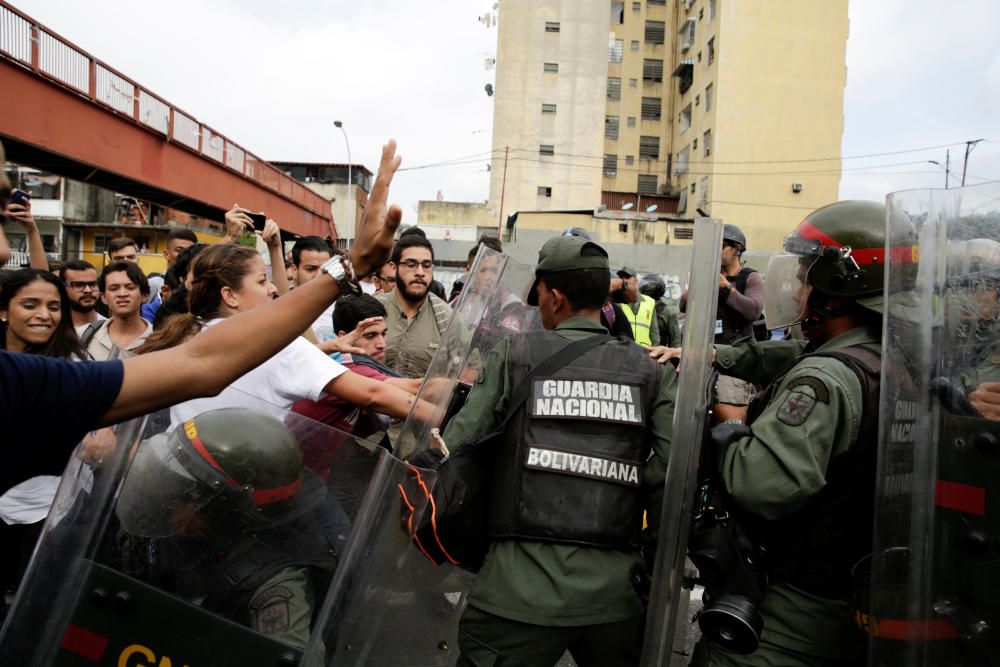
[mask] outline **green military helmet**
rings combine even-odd
[[[272,416],[244,408],[224,408],[203,413],[176,427],[171,433],[154,436],[140,444],[122,487],[115,510],[128,532],[149,537],[161,537],[184,532],[194,515],[214,516],[233,525],[265,526],[278,523],[305,510],[315,502],[315,475],[304,476],[302,449],[294,435],[282,421]]]
[[[191,465],[186,467],[199,480],[215,486],[222,482],[232,489],[240,489],[257,506],[269,505],[290,498],[301,487],[303,455],[298,442],[284,423],[270,415],[243,408],[224,408],[203,413],[179,426],[174,432],[174,437],[190,446]]]
[[[785,241],[784,251],[805,258],[814,258],[808,272],[808,281],[816,291],[829,296],[855,299],[864,307],[881,312],[885,277],[887,220],[885,205],[876,202],[847,200],[830,204],[809,214]],[[917,255],[917,235],[910,221],[899,215],[888,221],[890,231],[889,260],[895,263],[910,264],[915,268]]]

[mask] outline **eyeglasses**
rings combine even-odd
[[[65,283],[75,291],[83,291],[89,288],[90,290],[94,291],[98,290],[98,281],[72,281],[67,283]]]
[[[399,265],[413,271],[419,266],[425,270],[431,270],[433,267],[433,261],[429,260],[419,261],[411,259],[399,261]]]

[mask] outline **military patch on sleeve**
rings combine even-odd
[[[791,426],[799,426],[804,422],[811,412],[817,400],[801,391],[791,391],[777,412],[777,416],[780,421]]]
[[[277,635],[288,631],[290,624],[289,602],[294,598],[294,594],[288,587],[278,585],[270,587],[256,595],[250,602],[251,615],[254,620],[252,625],[256,631],[266,635]]]

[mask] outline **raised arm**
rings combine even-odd
[[[5,210],[8,219],[19,222],[25,229],[29,254],[29,264],[30,268],[45,270],[49,270],[49,264],[37,225],[31,213],[30,199],[25,199],[25,205],[8,203]]]
[[[111,424],[200,396],[214,395],[236,379],[272,356],[304,331],[340,293],[335,281],[328,276],[317,279],[264,306],[225,320],[177,347],[124,360],[124,381],[119,395],[100,423]],[[401,208],[387,205],[388,187],[400,162],[394,141],[390,140],[384,148],[376,182],[351,252],[351,261],[358,275],[369,274],[384,263],[391,250],[395,232],[401,220]]]

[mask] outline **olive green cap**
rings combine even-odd
[[[539,261],[535,268],[536,279],[532,286],[528,296],[528,304],[534,306],[538,304],[537,297],[537,289],[538,277],[541,274],[583,269],[601,269],[605,271],[610,271],[607,252],[600,246],[592,241],[578,236],[557,236],[546,241],[539,252]],[[595,249],[600,252],[584,256],[583,253],[586,248]]]

